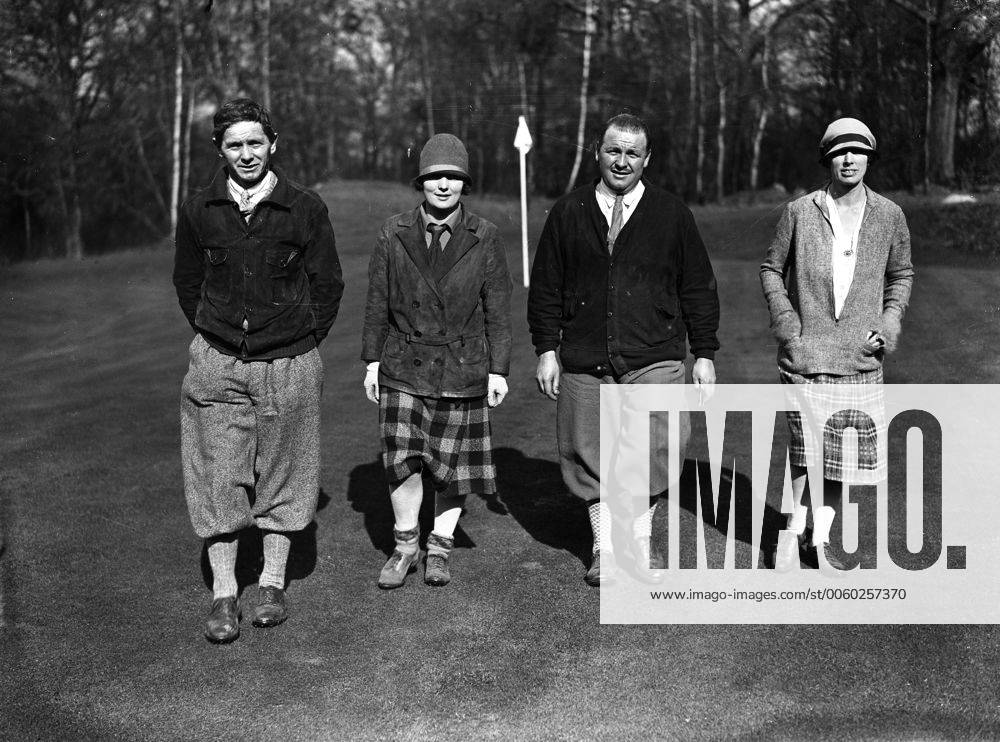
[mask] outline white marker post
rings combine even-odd
[[[527,193],[526,170],[526,157],[533,143],[525,118],[522,114],[519,118],[518,126],[513,145],[520,151],[520,180],[522,227],[522,262],[523,284],[526,289],[529,285],[528,232],[527,221]]]

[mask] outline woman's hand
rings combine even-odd
[[[508,388],[506,380],[502,375],[490,373],[488,377],[488,387],[487,400],[489,407],[495,407],[501,404],[508,392]]]
[[[366,395],[369,400],[377,404],[379,401],[379,384],[378,379],[379,361],[368,363],[364,382],[364,386]]]

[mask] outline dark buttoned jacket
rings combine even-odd
[[[176,248],[173,280],[180,306],[192,327],[220,352],[246,360],[266,360],[299,355],[316,347],[326,336],[337,315],[344,285],[328,209],[318,194],[290,180],[277,168],[278,181],[272,193],[257,205],[247,223],[228,192],[226,170],[220,169],[209,186],[186,201],[180,209],[176,234]]]
[[[443,252],[432,262],[429,257],[424,225],[419,208],[396,215],[383,222],[369,265],[369,280],[363,336],[362,360],[380,362],[380,384],[416,395],[432,397],[476,397],[486,394],[489,373],[508,374],[511,344],[510,305],[511,284],[504,248],[496,225],[464,210]]]
[[[528,306],[528,321],[536,354],[558,349],[563,367],[567,372],[618,375],[664,360],[684,360],[688,342],[695,357],[713,359],[718,344],[719,303],[714,272],[691,211],[677,197],[645,181],[645,191],[616,239],[613,252],[607,250],[608,223],[597,202],[594,183],[575,190],[554,203],[540,238],[532,270]]]

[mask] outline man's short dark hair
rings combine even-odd
[[[595,151],[599,151],[601,145],[608,130],[612,128],[616,128],[628,133],[637,134],[642,133],[645,138],[647,155],[652,149],[652,144],[649,129],[641,117],[628,113],[620,113],[607,120],[595,143]]]
[[[242,122],[259,122],[270,143],[275,141],[277,134],[272,125],[269,111],[252,99],[246,98],[237,98],[225,102],[214,115],[212,139],[216,146],[220,147],[226,130],[232,125]]]

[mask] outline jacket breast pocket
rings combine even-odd
[[[277,305],[284,305],[296,303],[300,301],[304,276],[300,254],[298,250],[283,248],[271,248],[266,251],[265,257],[266,265],[266,277],[271,289],[271,302]]]
[[[226,302],[230,300],[232,282],[231,278],[232,270],[230,250],[226,248],[206,248],[205,276],[203,290],[203,294],[216,302]]]

